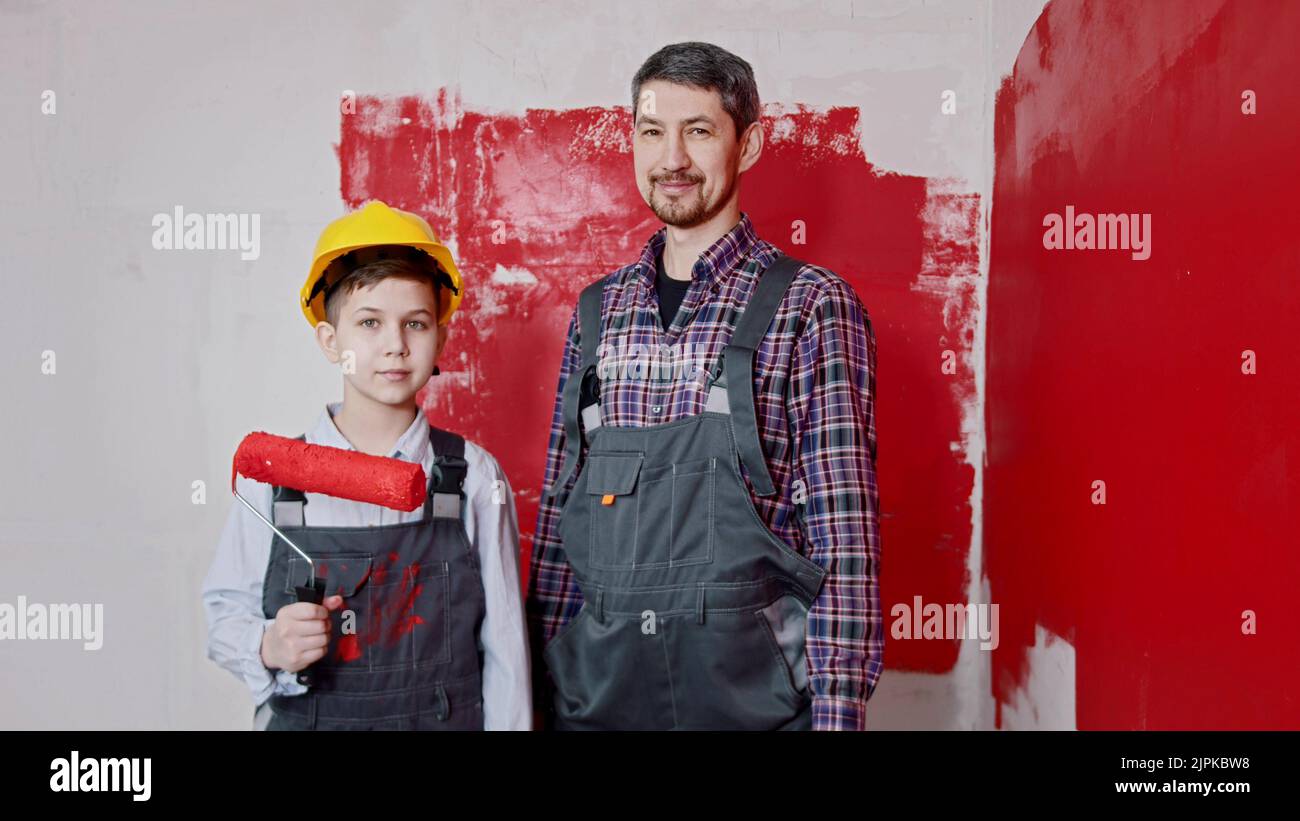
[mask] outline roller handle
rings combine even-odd
[[[324,585],[315,586],[316,580],[311,579],[308,586],[294,586],[297,602],[308,602],[320,605],[323,601],[325,590]],[[297,677],[297,683],[310,687],[313,683],[310,666],[298,672]]]

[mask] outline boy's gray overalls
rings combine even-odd
[[[314,559],[327,596],[344,595],[342,610],[331,613],[332,629],[327,655],[311,666],[313,685],[301,696],[274,695],[269,699],[273,715],[267,729],[375,729],[482,730],[483,722],[479,629],[486,611],[480,566],[462,523],[463,483],[467,468],[463,437],[430,427],[430,444],[436,454],[422,521],[370,527],[320,527],[303,525],[304,495],[286,488],[274,488],[274,524]],[[280,539],[275,538],[264,582],[263,605],[267,619],[295,600],[294,586],[307,584],[309,565]],[[343,613],[355,613],[355,633],[344,634]]]
[[[762,274],[713,376],[705,412],[676,421],[643,427],[600,426],[598,404],[583,408],[581,383],[594,377],[601,326],[602,280],[584,289],[579,304],[582,365],[567,381],[563,401],[567,445],[565,465],[551,491],[562,490],[578,461],[582,428],[586,428],[590,449],[561,513],[560,536],[584,598],[582,609],[545,647],[544,658],[555,686],[556,729],[810,729],[811,707],[805,662],[806,615],[819,590],[826,571],[779,539],[758,517],[739,471],[742,461],[759,496],[775,494],[759,438],[753,396],[753,356],[801,262],[783,256]]]

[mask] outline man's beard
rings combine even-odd
[[[731,189],[711,208],[706,200],[702,176],[674,179],[666,178],[652,179],[648,205],[657,218],[667,225],[680,228],[690,228],[704,223],[716,216],[730,199]],[[696,196],[688,202],[683,202],[680,198],[673,200],[662,200],[656,197],[657,184],[663,182],[692,182],[696,184]]]

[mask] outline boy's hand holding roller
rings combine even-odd
[[[263,662],[269,670],[281,669],[294,672],[304,669],[323,657],[327,651],[330,637],[331,622],[329,613],[342,607],[343,596],[327,596],[321,605],[304,602],[298,602],[286,605],[277,611],[275,621],[265,631],[261,646],[261,655]]]

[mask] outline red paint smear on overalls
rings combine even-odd
[[[353,662],[361,657],[362,651],[357,634],[348,634],[340,637],[338,645],[337,657],[340,662]]]
[[[1297,191],[1300,186],[1300,110],[1294,103],[1300,4],[1190,0],[1176,5],[1054,1],[1037,21],[996,101],[996,158],[989,293],[988,460],[984,541],[993,602],[1000,602],[1000,645],[992,657],[998,727],[1005,703],[1024,708],[1037,626],[1073,644],[1076,720],[1078,729],[1300,729],[1300,663],[1295,646],[1300,614],[1293,604],[1300,554],[1295,548],[1300,426],[1296,424],[1297,369],[1289,364],[1300,307]],[[1151,213],[1151,257],[1138,262],[1125,250],[1044,250],[1044,217],[1069,205],[1079,213]],[[1271,624],[1256,635],[1242,635],[1242,613],[1250,608]],[[1245,348],[1259,355],[1259,375],[1240,372]],[[1090,503],[1095,480],[1106,481],[1107,504]],[[1242,114],[1244,90],[1257,94],[1257,115]]]
[[[346,575],[338,579],[335,590],[333,595],[338,595],[347,597],[366,584],[373,570],[373,566],[368,566],[365,572],[361,578],[355,581],[351,581],[347,580]],[[345,562],[340,565],[340,572],[345,574],[348,566]],[[344,586],[346,583],[349,589],[345,591]],[[322,571],[321,575],[325,575]]]
[[[391,625],[388,633],[390,644],[413,631],[415,625],[423,623],[423,619],[414,613],[415,603],[423,591],[423,585],[416,583],[421,565],[417,562],[404,569],[400,588],[395,607],[387,614]]]
[[[381,579],[387,575],[387,568],[381,567],[372,571],[370,589],[367,601],[371,607],[365,614],[358,614],[356,626],[356,641],[359,649],[369,648],[379,642],[382,634],[384,589],[378,586]]]
[[[432,423],[454,430],[492,451],[511,478],[526,539],[535,521],[563,336],[580,289],[634,259],[659,224],[642,201],[633,178],[629,108],[531,109],[521,115],[474,111],[444,88],[432,98],[359,96],[355,113],[342,116],[339,153],[342,198],[352,208],[374,197],[425,216],[442,239],[451,241],[468,288],[436,376],[419,397]],[[871,165],[860,146],[858,109],[769,105],[763,117],[768,139],[762,159],[742,180],[742,203],[762,236],[788,252],[832,269],[855,288],[872,318],[878,346],[877,416],[882,543],[886,554],[882,593],[886,633],[891,603],[922,595],[927,602],[963,603],[966,591],[973,470],[950,444],[964,440],[960,423],[974,394],[973,353],[974,297],[978,274],[978,198],[948,182],[885,172]],[[956,661],[956,641],[891,642],[886,657],[891,669],[944,671]],[[935,364],[944,350],[957,352],[959,373],[945,376]],[[807,245],[792,245],[792,220],[806,223]]]
[[[423,591],[423,585],[413,583],[419,574],[420,566],[418,562],[402,568],[399,588],[395,594],[385,591],[383,586],[390,568],[396,564],[398,556],[397,552],[389,552],[390,565],[373,566],[368,575],[372,591],[370,600],[372,607],[367,616],[367,621],[355,637],[358,649],[371,646],[381,641],[390,647],[403,636],[411,633],[417,624],[423,624],[424,620],[413,612],[415,604]]]
[[[339,611],[334,611],[340,614],[336,620],[342,626],[342,612],[349,609],[350,594],[355,595],[356,591],[369,583],[375,571],[375,567],[369,566],[362,578],[350,583],[344,574],[338,580],[333,595],[343,596],[343,601]],[[352,634],[341,634],[338,639],[335,655],[339,662],[353,662],[361,657],[364,646],[360,634]],[[347,563],[340,563],[340,573],[345,573],[348,567]],[[318,564],[319,575],[324,575],[323,564]],[[344,584],[347,584],[349,589],[345,591]]]

